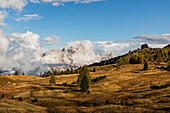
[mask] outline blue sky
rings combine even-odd
[[[7,29],[3,28],[5,33],[9,34],[15,32],[19,33],[23,33],[27,31],[31,31],[38,34],[43,38],[48,37],[46,36],[51,35],[60,36],[60,41],[64,43],[77,40],[105,41],[124,41],[132,38],[139,35],[149,35],[162,34],[166,34],[170,33],[170,4],[170,0],[102,0],[104,1],[93,2],[85,4],[80,3],[68,2],[64,3],[64,6],[60,5],[57,7],[52,5],[52,3],[43,3],[37,4],[29,2],[23,9],[22,11],[18,12],[14,10],[10,9],[1,9],[6,10],[9,14],[5,19],[5,23],[13,29]],[[42,17],[38,20],[30,20],[26,22],[13,20],[20,17],[22,18],[25,15],[31,15],[33,14],[37,14]]]

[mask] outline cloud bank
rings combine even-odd
[[[0,0],[0,8],[11,8],[18,11],[22,11],[23,9],[27,4],[28,3],[27,0]]]
[[[4,37],[1,31],[0,35],[1,33],[0,45],[2,46],[0,51],[1,55],[0,57],[1,59],[0,64],[0,68],[3,70],[7,70],[16,69],[19,71],[29,75],[37,75],[41,72],[43,72],[47,70],[47,67],[43,65],[42,61],[41,60],[41,56],[42,50],[39,41],[40,36],[31,32],[27,31],[27,32],[22,34],[18,33],[13,33]]]

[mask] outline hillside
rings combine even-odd
[[[142,71],[143,67],[143,64],[133,64],[123,65],[122,69],[118,69],[116,64],[107,65],[103,66],[96,66],[96,72],[89,72],[93,79],[94,78],[106,75],[106,78],[94,83],[92,82],[90,86],[90,94],[82,94],[77,84],[71,84],[77,80],[77,74],[73,74],[67,75],[56,76],[56,84],[53,86],[49,86],[50,77],[38,77],[25,75],[11,76],[0,76],[0,82],[5,81],[0,87],[0,94],[4,94],[6,96],[2,99],[0,99],[0,112],[4,113],[13,112],[21,113],[22,112],[33,113],[31,112],[39,113],[37,112],[46,113],[46,112],[53,113],[76,113],[80,112],[91,113],[91,112],[95,113],[132,112],[149,112],[153,113],[158,112],[165,113],[169,112],[170,106],[170,87],[165,87],[158,89],[153,89],[149,86],[158,86],[168,84],[170,84],[170,72],[159,67],[166,67],[167,63],[156,64],[153,62],[149,62],[149,70],[146,71]],[[38,98],[38,102],[32,102],[33,98]],[[23,98],[23,101],[18,101],[19,96]],[[10,99],[13,95],[15,99]],[[89,69],[92,70],[93,66]]]
[[[162,54],[163,58],[167,60],[168,56],[170,52],[170,49],[168,44],[167,46],[166,46],[163,48],[149,48],[139,49],[139,48],[133,51],[129,51],[129,52],[121,56],[119,56],[106,60],[101,61],[101,62],[90,64],[89,67],[92,66],[102,66],[106,65],[113,64],[117,63],[119,58],[121,57],[126,59],[127,57],[130,61],[131,58],[134,62],[136,58],[133,58],[137,56],[138,57],[144,57],[148,59],[146,60],[150,60],[150,58],[151,56],[153,60],[156,60],[157,56],[158,53],[160,52]],[[144,55],[142,56],[139,55]],[[129,61],[128,63],[130,63]]]

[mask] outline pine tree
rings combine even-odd
[[[51,77],[49,83],[50,85],[54,85],[56,82],[55,77],[53,72],[51,75]]]
[[[90,83],[91,77],[89,74],[89,70],[87,66],[82,66],[84,67],[80,67],[79,73],[77,81],[77,82],[79,85],[84,75],[85,74],[86,74],[89,80]]]
[[[88,91],[89,87],[89,82],[88,78],[86,74],[85,73],[81,81],[80,86],[81,89],[83,93]]]
[[[144,71],[147,70],[148,70],[148,65],[147,61],[145,61],[143,69]]]
[[[18,101],[23,101],[22,97],[20,97],[19,96]]]
[[[93,71],[94,72],[96,72],[96,68],[94,66]]]
[[[160,64],[163,60],[162,56],[160,52],[159,51],[157,55],[157,59],[156,59],[158,64]]]
[[[168,62],[167,70],[170,71],[170,59]]]
[[[74,74],[74,72],[73,68],[71,68],[71,72],[69,73]]]
[[[42,73],[41,72],[39,77],[42,77]]]
[[[123,59],[121,56],[118,60],[118,66],[122,66],[124,64]]]
[[[14,75],[18,75],[18,71],[16,70],[14,74]]]

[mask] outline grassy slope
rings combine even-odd
[[[165,70],[157,69],[155,67],[166,66],[167,64],[156,65],[152,63],[149,63],[149,70],[145,71],[141,71],[143,64],[126,65],[121,69],[117,70],[116,65],[109,65],[97,67],[96,66],[97,72],[91,72],[92,79],[93,78],[105,75],[108,77],[94,84],[92,83],[90,87],[91,94],[82,94],[77,86],[77,85],[70,84],[77,79],[77,74],[69,75],[56,76],[56,82],[57,84],[53,86],[49,86],[49,78],[43,78],[31,76],[6,76],[0,78],[0,83],[2,79],[15,81],[15,84],[7,84],[0,87],[0,94],[5,94],[5,99],[0,99],[0,111],[8,111],[12,110],[16,112],[58,112],[93,112],[97,113],[104,112],[156,112],[167,112],[170,108],[170,87],[157,90],[151,90],[150,87],[152,85],[159,85],[167,83],[170,83],[170,72]],[[33,103],[30,101],[36,97],[39,101],[37,103]],[[17,98],[21,96],[24,100],[24,102],[17,101]],[[14,100],[10,99],[13,95],[16,99]],[[63,93],[66,89],[70,93]],[[66,83],[66,81],[68,85],[62,85],[62,83]]]

